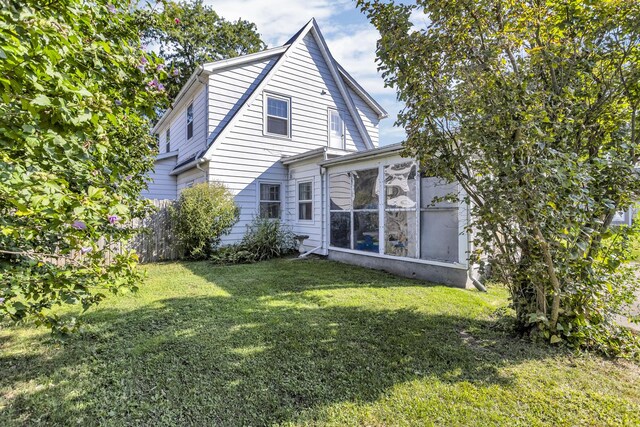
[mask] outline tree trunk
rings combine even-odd
[[[560,284],[556,274],[550,250],[550,246],[542,234],[538,226],[534,226],[534,231],[536,238],[539,242],[541,251],[547,270],[549,276],[549,280],[553,288],[553,296],[550,320],[550,326],[552,331],[556,331],[556,328],[559,315],[560,303]]]

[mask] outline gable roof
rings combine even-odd
[[[255,53],[209,63],[199,66],[179,93],[172,105],[163,115],[153,128],[151,133],[155,133],[158,129],[179,107],[185,95],[198,80],[202,74],[208,76],[218,71],[242,66],[249,63],[273,57],[278,57],[276,61],[269,71],[256,82],[257,84],[241,106],[233,114],[221,130],[207,145],[206,149],[195,155],[201,159],[210,159],[215,141],[225,136],[262,91],[289,55],[301,42],[307,34],[311,33],[320,51],[361,137],[367,149],[373,149],[374,147],[363,121],[347,88],[349,88],[377,113],[379,120],[389,115],[333,58],[315,20],[312,19],[299,30],[285,45]],[[190,158],[180,166],[182,170],[189,163],[196,163],[199,158]]]
[[[262,91],[291,53],[302,41],[307,34],[311,33],[319,48],[327,66],[338,88],[350,114],[356,125],[357,130],[368,149],[373,149],[374,147],[369,135],[351,97],[346,88],[345,83],[338,71],[337,64],[329,52],[328,48],[315,19],[311,19],[297,34],[291,43],[288,44],[286,49],[268,73],[264,76],[244,103],[235,113],[218,134],[209,144],[203,158],[209,159],[212,153],[215,141],[224,137],[231,130],[233,126],[246,111],[256,98]]]
[[[350,88],[368,104],[378,115],[378,119],[383,119],[388,117],[387,111],[372,97],[360,86],[357,82],[340,64],[336,62],[338,70]]]
[[[191,88],[199,78],[203,74],[207,76],[215,72],[228,68],[233,68],[281,54],[286,51],[289,45],[284,45],[277,47],[264,50],[256,53],[248,54],[237,57],[216,61],[198,66],[189,79],[181,89],[169,108],[164,113],[159,120],[154,126],[151,133],[155,133],[165,120],[169,118],[177,108],[185,95]]]

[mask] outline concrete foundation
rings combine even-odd
[[[351,264],[373,269],[386,271],[400,276],[424,280],[447,285],[460,288],[464,288],[473,287],[468,277],[466,269],[421,263],[398,259],[352,253],[333,250],[329,250],[328,259],[336,261]]]

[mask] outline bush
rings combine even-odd
[[[199,184],[184,190],[176,204],[170,211],[173,225],[180,245],[186,257],[194,259],[204,259],[211,255],[214,249],[219,243],[222,236],[228,234],[234,224],[239,220],[239,208],[235,205],[232,193],[220,182]]]
[[[294,233],[282,225],[279,220],[256,218],[251,224],[247,226],[247,232],[239,244],[229,246],[219,249],[212,257],[212,261],[220,263],[248,263],[260,261],[283,256],[293,252],[297,247]]]

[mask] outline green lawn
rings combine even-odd
[[[640,367],[634,364],[608,361],[592,356],[577,356],[536,346],[514,338],[497,326],[492,313],[506,303],[506,292],[497,289],[487,294],[443,287],[325,261],[278,260],[254,265],[218,267],[205,263],[149,265],[149,278],[136,296],[112,297],[85,317],[86,329],[63,346],[49,342],[45,331],[29,327],[0,329],[0,426],[43,424],[50,425],[340,425],[640,425]]]
[[[632,241],[630,246],[631,248],[631,260],[636,262],[640,262],[640,235],[636,235]]]

